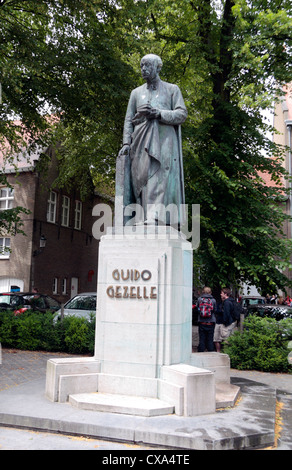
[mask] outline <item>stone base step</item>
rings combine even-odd
[[[107,412],[133,415],[140,416],[158,416],[172,414],[175,412],[175,407],[159,399],[146,397],[142,397],[105,393],[96,392],[94,393],[84,393],[74,394],[69,396],[69,403],[73,406],[82,409],[93,411]],[[240,388],[234,385],[222,383],[216,384],[216,409],[229,407],[233,407],[240,394]]]
[[[240,387],[239,387],[235,385],[223,383],[216,383],[216,409],[223,408],[232,407],[235,405],[236,401],[239,397],[240,393]]]
[[[174,406],[155,398],[141,397],[103,393],[95,392],[97,393],[85,393],[70,395],[69,398],[69,403],[74,406],[80,409],[95,411],[107,412],[133,415],[140,416],[158,416],[172,414],[174,413]]]

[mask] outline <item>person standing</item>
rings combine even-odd
[[[197,306],[199,314],[198,317],[199,335],[199,339],[198,352],[204,352],[206,349],[211,352],[215,351],[214,342],[214,332],[216,320],[215,316],[216,306],[216,301],[212,295],[211,287],[204,286],[202,293],[197,302]]]
[[[234,331],[237,325],[237,321],[234,315],[234,300],[231,294],[231,290],[228,288],[223,288],[220,295],[222,303],[222,307],[216,327],[215,331],[214,340],[217,353],[221,351],[221,345],[222,341],[226,340]]]

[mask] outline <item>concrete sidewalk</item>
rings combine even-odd
[[[0,370],[0,425],[20,427],[75,435],[89,436],[102,439],[161,446],[179,449],[217,450],[258,448],[262,449],[272,447],[278,450],[292,450],[292,375],[284,374],[269,374],[253,371],[241,371],[231,370],[232,383],[241,386],[241,396],[234,408],[219,410],[214,414],[187,418],[174,415],[147,418],[135,416],[79,410],[66,403],[52,403],[45,398],[46,365],[49,358],[68,357],[67,354],[24,351],[3,349]],[[278,445],[274,446],[275,432]]]

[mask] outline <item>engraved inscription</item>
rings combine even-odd
[[[152,285],[152,286],[148,284],[152,277],[152,272],[146,269],[141,271],[134,269],[115,269],[112,273],[112,277],[115,281],[126,282],[130,282],[135,284],[119,285],[111,285],[107,287],[106,292],[108,297],[114,299],[114,298],[121,299],[147,299],[145,300],[157,299],[157,287]],[[147,285],[135,285],[136,282],[143,283],[147,283]]]

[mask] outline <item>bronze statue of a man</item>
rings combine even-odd
[[[187,112],[179,86],[162,81],[158,75],[163,65],[159,56],[152,54],[148,54],[141,59],[141,70],[142,76],[146,83],[132,91],[128,105],[125,119],[123,137],[123,146],[119,153],[117,161],[117,176],[116,193],[123,197],[123,206],[133,203],[139,204],[143,209],[144,220],[141,222],[149,225],[166,222],[160,219],[159,208],[175,205],[178,209],[178,223],[182,223],[180,209],[184,203],[184,186],[182,152],[180,125],[186,120]]]

